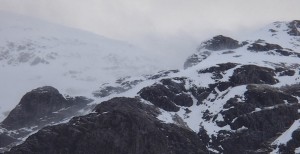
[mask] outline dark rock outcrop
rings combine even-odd
[[[244,42],[240,44],[239,43],[237,40],[232,39],[232,38],[221,35],[219,35],[212,38],[212,39],[202,43],[201,44],[198,50],[199,52],[200,53],[196,53],[189,57],[187,59],[184,64],[184,69],[186,69],[199,63],[211,55],[211,52],[209,51],[200,51],[204,49],[209,50],[216,51],[228,49],[236,49],[248,43],[246,42]]]
[[[187,69],[188,68],[196,65],[207,58],[207,57],[211,55],[212,54],[208,51],[204,51],[204,52],[194,54],[187,58],[187,59],[184,63],[184,69]]]
[[[10,148],[21,141],[21,139],[25,137],[32,132],[40,129],[46,125],[50,125],[61,121],[72,116],[81,114],[77,111],[84,109],[92,100],[85,97],[80,96],[76,97],[72,97],[66,96],[66,98],[61,95],[58,90],[50,86],[46,86],[35,89],[30,92],[26,93],[22,98],[19,104],[12,110],[4,121],[0,125],[0,130],[3,129],[4,131],[0,133],[0,153]]]
[[[266,85],[248,85],[247,88],[248,89],[245,93],[244,95],[247,103],[254,104],[258,107],[260,108],[263,107],[272,106],[280,104],[291,103],[291,104],[296,103],[298,103],[298,99],[292,96],[288,93],[281,91],[277,88],[274,88],[270,86]]]
[[[86,153],[92,154],[96,153],[123,154],[154,154],[180,154],[184,153],[189,154],[195,154],[208,153],[205,146],[195,133],[183,128],[177,126],[173,124],[168,124],[162,123],[149,113],[156,113],[150,105],[142,104],[136,99],[130,98],[115,98],[111,100],[99,105],[95,108],[96,113],[92,113],[88,115],[74,118],[69,123],[44,128],[37,133],[29,137],[24,143],[13,148],[7,153],[63,153],[67,154]]]
[[[277,44],[273,44],[267,43],[262,40],[258,40],[257,42],[251,44],[247,49],[251,51],[260,52],[265,52],[272,51],[274,52],[269,52],[269,54],[278,54],[284,56],[291,56],[300,57],[300,54],[290,49],[281,47],[281,46]]]
[[[296,98],[278,89],[263,85],[249,85],[245,94],[245,100],[238,99],[239,97],[237,96],[228,100],[224,107],[225,111],[220,112],[222,113],[224,121],[234,130],[241,130],[234,133],[228,132],[229,133],[220,132],[218,136],[213,144],[218,145],[222,145],[223,149],[220,150],[225,153],[242,153],[246,151],[249,153],[256,153],[260,151],[263,153],[267,153],[271,151],[270,143],[281,133],[291,126],[295,120],[300,118],[298,111],[300,107]]]
[[[212,90],[211,88],[201,87],[199,87],[195,86],[191,88],[191,92],[194,97],[198,100],[197,105],[203,104],[202,103],[202,101],[206,99],[208,97]]]
[[[171,92],[164,86],[160,84],[155,84],[157,85],[151,85],[153,86],[143,88],[139,93],[142,98],[148,101],[149,101],[156,106],[161,108],[167,111],[171,111],[175,112],[179,111],[179,107],[175,105],[173,101],[169,98],[174,98],[175,96],[175,94]]]
[[[227,63],[225,63],[217,64],[217,66],[213,66],[203,70],[198,71],[198,73],[221,73],[228,70],[233,68],[237,66],[239,64],[229,62]]]
[[[258,51],[266,51],[275,50],[275,49],[279,50],[284,49],[279,45],[275,44],[263,43],[264,44],[258,43],[254,43],[246,49],[249,49],[247,50]]]
[[[299,83],[295,83],[297,84],[288,85],[281,87],[280,90],[284,91],[284,92],[294,96],[296,96],[300,97],[300,84]]]
[[[161,108],[167,111],[171,111],[175,112],[179,111],[179,107],[177,106],[182,106],[189,107],[193,105],[193,101],[190,95],[186,93],[187,91],[184,86],[185,84],[185,79],[183,78],[174,78],[172,79],[168,78],[166,79],[162,79],[161,82],[163,84],[155,84],[151,86],[147,87],[144,88],[140,90],[139,95],[144,99],[151,102],[152,103],[156,106]]]
[[[240,45],[238,41],[233,39],[232,38],[221,35],[219,35],[212,38],[212,39],[202,43],[202,44],[204,47],[206,49],[214,51],[229,49],[235,49],[240,47],[243,45]]]
[[[255,111],[255,109],[260,109],[257,111],[266,110],[271,110],[277,108],[281,106],[285,106],[287,107],[291,105],[296,105],[298,104],[298,99],[286,93],[281,91],[278,89],[265,85],[250,85],[246,88],[249,89],[245,92],[244,97],[245,97],[245,101],[238,101],[237,97],[229,99],[225,105],[224,104],[224,109],[229,109],[227,110],[222,112],[225,122],[226,122],[230,125],[236,129],[237,125],[231,122],[238,117],[242,115],[245,115],[251,113]],[[286,103],[289,103],[290,105],[286,105]],[[242,126],[238,127],[239,128]]]
[[[300,21],[299,20],[295,20],[291,22],[288,24],[289,29],[290,28],[288,32],[287,33],[293,36],[300,36],[300,33],[297,28],[300,28]]]
[[[223,78],[223,76],[224,72],[237,66],[239,64],[233,63],[227,62],[229,63],[225,63],[217,64],[219,66],[213,66],[203,70],[199,70],[198,72],[199,74],[202,73],[212,73],[213,75],[213,77],[212,78],[216,80]]]
[[[52,121],[58,120],[62,120],[66,116],[69,114],[74,114],[75,110],[81,108],[93,100],[91,100],[84,97],[67,98],[67,99],[62,96],[57,89],[49,86],[39,88],[35,89],[30,92],[26,93],[22,98],[19,104],[11,111],[7,117],[1,124],[4,127],[8,129],[16,129],[24,127],[38,126],[42,125],[47,124]],[[66,110],[62,112],[64,113],[58,112],[61,110]],[[71,106],[75,106],[75,108],[70,108]]]
[[[280,76],[294,76],[295,75],[295,71],[290,69],[279,67],[275,69],[275,72],[280,74],[278,75]]]
[[[29,92],[23,96],[19,104],[12,110],[8,116],[2,123],[5,127],[12,129],[15,129],[30,125],[34,123],[39,123],[40,119],[40,118],[53,114],[53,112],[57,111],[63,108],[67,108],[67,107],[71,106],[71,103],[66,100],[58,91],[58,90],[52,87],[48,86],[44,87],[43,87],[35,89],[30,92]]]
[[[222,152],[227,153],[242,153],[246,151],[249,153],[258,153],[259,151],[262,153],[268,153],[272,151],[271,144],[278,135],[287,130],[295,120],[299,119],[299,114],[297,110],[300,108],[299,104],[293,104],[291,105],[283,105],[268,109],[264,109],[258,112],[254,112],[245,114],[238,117],[234,122],[233,129],[241,128],[242,125],[244,128],[246,128],[229,135],[219,143],[215,144],[222,145],[223,149]]]
[[[235,69],[233,75],[231,76],[229,81],[233,83],[234,85],[253,84],[275,84],[279,81],[273,77],[276,75],[274,70],[269,68],[257,66],[255,65],[243,65],[242,67]]]

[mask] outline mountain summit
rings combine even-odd
[[[300,38],[299,34],[300,28],[299,20],[288,22],[276,22],[271,24],[244,40],[235,39],[227,36],[219,35],[201,43],[196,52],[188,58],[184,64],[184,69],[163,71],[150,75],[120,78],[114,82],[102,85],[92,93],[98,105],[84,104],[83,108],[94,108],[85,115],[74,117],[69,121],[57,125],[44,127],[36,133],[31,135],[24,141],[15,141],[17,135],[13,136],[8,132],[19,132],[23,129],[15,130],[5,126],[7,119],[2,122],[3,132],[2,146],[8,148],[12,147],[8,153],[129,153],[133,154],[146,153],[194,154],[203,153],[222,153],[229,154],[252,153],[300,153],[300,82]],[[23,104],[22,100],[16,108]],[[18,140],[25,139],[22,135]],[[89,100],[85,98],[80,101]],[[17,142],[20,145],[14,146]]]

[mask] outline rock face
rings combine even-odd
[[[152,106],[141,104],[138,99],[128,98],[115,98],[97,106],[95,109],[96,113],[92,113],[85,116],[73,118],[71,121],[65,124],[44,128],[37,133],[31,136],[22,144],[11,149],[10,153],[73,153],[104,153],[117,154],[121,153],[128,154],[151,154],[155,153],[160,154],[183,154],[181,153],[194,154],[207,153],[206,148],[195,133],[172,124],[163,124],[154,117],[158,111]]]
[[[62,120],[71,116],[78,115],[78,111],[82,109],[88,105],[92,100],[84,97],[65,97],[60,94],[58,90],[54,88],[49,86],[45,86],[33,90],[25,94],[22,98],[19,104],[12,110],[4,121],[0,125],[0,153],[4,149],[8,148],[18,142],[20,142],[20,139],[33,132],[47,125],[58,122]],[[1,133],[1,129],[5,130]]]
[[[293,36],[300,36],[300,33],[298,29],[300,29],[300,21],[299,20],[295,20],[291,22],[290,22],[288,26],[290,29],[288,32],[288,34],[292,35]]]
[[[175,112],[179,111],[179,107],[177,106],[182,106],[189,107],[193,105],[193,101],[190,95],[186,94],[187,91],[184,86],[185,84],[185,79],[180,78],[176,78],[174,79],[165,79],[161,80],[161,84],[157,84],[147,87],[143,88],[139,93],[142,98],[163,109],[167,111],[171,111]]]
[[[237,40],[232,39],[232,38],[221,35],[218,35],[209,40],[202,43],[199,48],[197,53],[194,54],[187,58],[187,59],[184,63],[184,69],[186,69],[188,68],[196,65],[210,56],[212,51],[216,51],[228,49],[236,49],[246,44],[245,42],[244,42],[240,44],[239,43]]]
[[[231,76],[230,81],[236,85],[249,84],[274,84],[278,82],[279,81],[275,78],[273,77],[276,75],[274,70],[273,70],[269,68],[256,66],[257,65],[245,65],[240,68],[234,70],[233,76]]]
[[[64,109],[67,110],[69,107],[77,105],[82,107],[91,101],[83,97],[70,98],[66,99],[60,94],[58,90],[54,88],[49,86],[39,88],[35,89],[28,93],[23,96],[20,102],[10,113],[6,119],[2,122],[2,126],[8,129],[17,129],[22,127],[26,127],[35,125],[39,125],[45,122],[40,119],[48,120],[46,118],[56,118],[64,115],[60,115],[57,111]]]
[[[235,49],[241,47],[241,46],[237,40],[232,39],[232,38],[221,35],[219,35],[212,38],[212,39],[203,43],[203,44],[205,48],[206,49],[214,51],[222,50],[227,49]]]
[[[266,52],[271,55],[278,54],[284,56],[291,56],[300,57],[300,53],[293,51],[292,49],[284,48],[277,44],[266,43],[264,40],[257,40],[256,42],[251,44],[251,45],[246,49],[254,52]]]
[[[207,58],[207,57],[211,55],[211,52],[207,51],[203,51],[205,52],[197,53],[196,53],[187,58],[187,59],[184,64],[184,69],[187,69],[188,68],[196,65]]]
[[[270,152],[272,148],[268,145],[271,140],[271,143],[273,139],[278,134],[282,132],[288,127],[296,120],[300,118],[298,111],[300,107],[298,100],[294,97],[277,89],[264,85],[250,85],[247,92],[245,93],[245,97],[246,97],[244,101],[240,101],[236,98],[230,99],[224,106],[225,111],[222,112],[224,120],[233,130],[237,130],[243,127],[248,129],[243,129],[235,133],[229,132],[224,133],[226,134],[220,132],[217,140],[217,145],[221,144],[223,148],[221,152],[228,153],[243,153],[243,151],[247,151],[250,153],[255,153],[259,151],[266,153]],[[218,140],[223,138],[220,143]]]
[[[42,87],[31,91],[24,95],[21,100],[17,107],[12,110],[8,116],[2,123],[5,127],[13,129],[24,127],[24,126],[39,122],[39,119],[45,116],[52,114],[54,111],[71,106],[71,103],[66,100],[58,91],[58,90],[52,87],[46,86],[48,87]]]
[[[248,47],[248,50],[259,51],[268,51],[278,49],[278,50],[283,49],[280,45],[274,44],[264,43],[266,44],[256,43],[252,43],[254,44],[250,44],[252,45]]]

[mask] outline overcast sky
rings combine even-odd
[[[245,31],[249,31],[274,21],[278,21],[300,19],[300,0],[0,0],[0,10],[36,17],[49,21],[86,30],[109,37],[127,41],[133,44],[137,44],[143,47],[160,52],[163,51],[167,54],[174,53],[184,56],[191,53],[202,40],[217,34],[228,34],[235,35]]]

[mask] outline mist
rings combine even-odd
[[[197,46],[202,41],[212,36],[220,34],[232,36],[244,34],[275,21],[284,21],[300,19],[300,0],[294,0],[285,1],[279,0],[253,0],[249,1],[235,0],[192,0],[188,1],[178,0],[130,0],[126,1],[118,0],[111,1],[99,0],[32,0],[1,0],[0,10],[24,15],[71,27],[77,28],[99,34],[103,36],[128,42],[143,48],[148,52],[155,53],[163,59],[167,57],[171,64],[170,65],[175,67],[182,66],[182,63],[187,56],[194,52]]]

